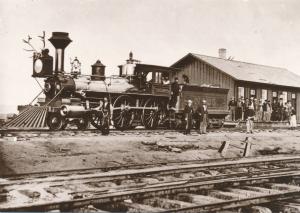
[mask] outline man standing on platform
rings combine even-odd
[[[236,110],[237,102],[236,102],[234,97],[232,97],[228,104],[228,106],[229,108],[232,121],[235,121],[236,119],[235,114],[236,116]]]
[[[279,102],[278,104],[277,99],[274,98],[273,101],[272,106],[271,104],[272,108],[271,119],[273,121],[278,121],[279,119]]]
[[[262,121],[263,115],[263,103],[262,99],[258,99],[260,100],[257,100],[256,109],[256,117],[257,121],[260,121],[258,122]]]
[[[279,113],[278,111],[279,116],[278,114],[279,121],[283,121],[284,119],[284,110],[285,112],[284,107],[283,99],[281,98],[280,97],[279,106],[279,111],[278,109]]]
[[[271,114],[271,105],[269,100],[265,100],[264,104],[263,105],[263,121],[268,122],[270,122]]]
[[[254,124],[255,110],[255,105],[252,97],[249,102],[248,108],[247,111],[246,125],[247,129],[247,133],[253,133]]]
[[[194,112],[192,105],[192,100],[188,100],[188,102],[184,109],[185,126],[185,135],[190,134],[190,132],[192,128],[192,120]]]
[[[236,114],[236,118],[238,121],[242,120],[243,108],[243,104],[242,100],[243,102],[242,98],[239,98],[237,102]]]
[[[208,108],[206,102],[206,100],[203,100],[201,105],[198,107],[197,112],[199,114],[200,120],[200,132],[198,133],[202,134],[206,134],[207,133],[206,130],[208,122]]]

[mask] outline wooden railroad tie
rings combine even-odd
[[[238,149],[244,150],[243,151],[242,157],[248,157],[250,154],[252,144],[250,140],[250,138],[246,137],[245,141],[241,143],[244,144],[244,147],[240,147],[233,144],[229,144],[231,143],[228,141],[223,141],[218,151],[223,157],[225,156],[229,147],[229,146],[234,147]]]

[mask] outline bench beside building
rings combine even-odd
[[[242,96],[248,98],[252,96],[258,99],[266,99],[270,100],[282,98],[284,102],[291,101],[296,110],[298,124],[300,121],[300,77],[284,68],[261,65],[227,59],[224,53],[224,49],[219,49],[220,57],[215,57],[190,53],[185,56],[171,66],[171,67],[178,68],[182,71],[173,74],[173,77],[177,76],[182,83],[184,74],[189,77],[189,83],[193,85],[204,85],[215,86],[230,89],[227,98],[227,102],[233,97],[238,98]]]

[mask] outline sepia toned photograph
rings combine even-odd
[[[57,0],[0,0],[0,212],[76,212],[80,213],[99,212],[141,213],[145,212],[222,213],[300,213],[300,0]]]

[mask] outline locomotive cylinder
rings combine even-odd
[[[79,118],[83,116],[87,111],[83,106],[77,106],[63,105],[62,107],[61,105],[60,114],[64,117],[75,118]]]
[[[55,60],[55,73],[63,73],[64,71],[64,52],[65,48],[69,45],[69,43],[73,41],[69,38],[68,33],[62,32],[54,32],[53,31],[52,36],[49,40],[55,48],[56,49]]]

